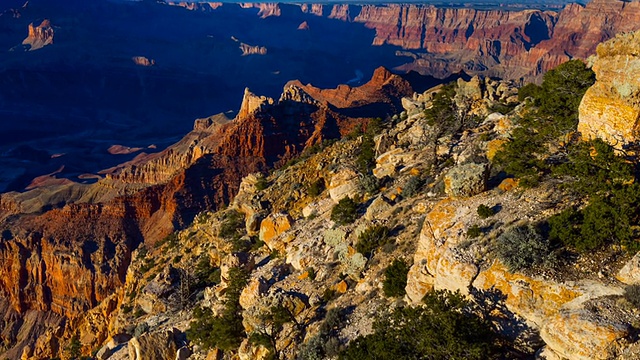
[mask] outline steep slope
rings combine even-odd
[[[334,111],[294,85],[288,85],[278,100],[256,96],[247,90],[237,117],[232,120],[222,115],[197,120],[192,131],[179,142],[159,153],[148,155],[142,154],[132,161],[104,172],[107,177],[92,185],[50,186],[23,193],[0,194],[3,221],[2,266],[5,271],[0,288],[0,293],[19,318],[25,314],[35,312],[42,318],[56,320],[38,324],[37,320],[18,324],[4,329],[5,356],[11,358],[25,350],[29,357],[39,358],[55,355],[60,348],[53,346],[34,346],[36,339],[42,335],[40,329],[31,337],[17,336],[41,327],[45,331],[66,322],[68,332],[74,323],[91,309],[110,298],[124,283],[132,251],[141,243],[153,244],[174,230],[191,222],[195,215],[205,209],[215,209],[228,204],[236,193],[243,176],[286,161],[308,147],[336,137],[368,119],[363,117],[351,118]],[[384,80],[398,86],[394,93],[408,95],[413,91],[407,81],[380,69],[377,73],[389,74]],[[377,86],[371,86],[356,91],[365,99]],[[68,195],[62,204],[46,202],[61,198],[46,193]],[[377,96],[383,107],[394,101]],[[65,330],[60,330],[50,339],[54,344]]]

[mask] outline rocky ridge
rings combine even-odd
[[[300,88],[289,85],[278,101],[265,97],[257,97],[247,90],[240,110],[234,120],[222,115],[196,120],[193,131],[180,141],[162,152],[150,155],[141,153],[132,161],[104,172],[105,178],[92,185],[71,185],[42,187],[25,193],[7,193],[0,196],[3,242],[2,247],[5,272],[0,292],[13,311],[6,313],[13,318],[3,338],[5,357],[45,358],[54,356],[63,350],[58,344],[83,319],[97,319],[103,323],[82,334],[83,341],[100,342],[106,339],[96,327],[109,321],[114,308],[104,304],[115,300],[114,296],[124,285],[133,250],[142,242],[152,244],[191,220],[202,209],[215,208],[228,203],[235,195],[243,175],[262,170],[278,162],[284,162],[308,147],[339,136],[367,119],[341,114],[315,100]],[[62,198],[65,205],[47,212],[47,209]],[[30,321],[22,321],[23,316],[31,313]],[[359,94],[365,98],[369,95],[366,91]],[[32,333],[33,337],[21,335]]]
[[[491,186],[480,176],[481,187],[469,187],[463,194],[450,191],[466,179],[457,174],[476,174],[471,165],[486,165],[491,143],[508,137],[516,118],[526,109],[521,104],[506,114],[491,112],[490,108],[497,103],[516,105],[515,89],[508,84],[477,77],[468,82],[460,81],[456,84],[457,103],[480,117],[479,124],[464,131],[459,137],[429,141],[429,127],[423,114],[431,105],[435,89],[404,99],[405,111],[375,138],[376,158],[374,173],[386,180],[378,195],[366,194],[354,162],[363,139],[342,140],[264,178],[256,174],[245,177],[229,209],[216,213],[201,213],[190,227],[178,233],[172,244],[164,244],[133,261],[119,303],[119,309],[141,309],[138,315],[119,310],[107,333],[113,339],[140,327],[148,330],[144,337],[160,339],[167,330],[179,335],[189,329],[190,314],[177,299],[179,284],[170,275],[192,267],[204,257],[223,273],[219,284],[203,289],[199,304],[220,312],[229,267],[242,267],[251,275],[240,296],[244,329],[248,334],[268,327],[265,316],[276,304],[288,309],[294,320],[272,335],[279,359],[295,359],[303,350],[299,345],[312,343],[328,310],[352,308],[338,333],[341,344],[371,331],[371,318],[382,309],[398,305],[382,295],[382,271],[397,257],[412,264],[408,277],[406,302],[418,304],[426,292],[436,289],[458,290],[472,298],[494,301],[492,322],[520,351],[548,359],[626,359],[638,356],[632,326],[640,314],[620,300],[625,285],[614,277],[620,265],[608,268],[605,276],[590,276],[579,281],[564,279],[558,274],[510,272],[493,254],[496,238],[509,227],[541,220],[571,205],[553,180],[529,191],[504,184]],[[355,250],[359,234],[374,224],[384,224],[394,232],[392,245],[367,258]],[[232,211],[242,214],[242,227],[247,243],[252,235],[261,241],[254,249],[237,252],[219,230]],[[346,195],[360,200],[359,219],[351,225],[338,226],[330,219],[331,208]],[[245,339],[236,351],[240,359],[265,359],[270,350]],[[436,176],[423,192],[408,197],[403,191],[413,176]],[[190,343],[190,360],[222,356],[219,350],[206,350]],[[475,210],[480,204],[497,205],[501,210],[490,219],[480,220]],[[465,234],[476,224],[488,229],[480,238],[469,239]],[[309,188],[321,178],[328,186],[318,197],[310,194]],[[172,354],[185,343],[175,339],[167,345],[154,343]],[[120,349],[137,347],[137,340],[121,340]],[[634,257],[619,274],[627,274],[637,261]],[[142,268],[153,257],[155,266]],[[165,290],[151,292],[160,283]]]
[[[49,20],[45,18],[38,26],[34,25],[34,23],[29,24],[28,29],[28,36],[23,40],[22,45],[27,47],[27,51],[32,51],[37,50],[49,45],[53,44],[54,36],[54,30]]]

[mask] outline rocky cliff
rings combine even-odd
[[[22,45],[25,45],[29,51],[37,50],[49,45],[53,44],[54,36],[54,31],[49,20],[45,19],[37,26],[33,23],[29,24],[28,29],[28,36],[23,40]]]
[[[393,45],[402,48],[396,55],[408,58],[406,63],[396,68],[402,71],[417,71],[423,74],[444,78],[456,73],[481,74],[516,80],[523,78],[528,80],[537,79],[548,70],[572,58],[585,59],[595,53],[597,44],[612,37],[617,33],[637,30],[640,17],[640,1],[594,0],[585,5],[571,4],[558,11],[500,9],[490,10],[467,8],[442,8],[425,5],[405,5],[401,4],[379,5],[338,5],[308,4],[299,5],[302,13],[363,25],[375,31],[372,41],[373,46]],[[253,4],[242,6],[259,8],[258,16],[282,16],[283,4]],[[211,8],[204,3],[200,8]]]
[[[639,311],[623,296],[626,284],[635,283],[639,256],[590,254],[571,257],[551,267],[541,266],[523,270],[510,269],[497,254],[500,237],[511,229],[542,222],[578,201],[560,187],[561,179],[548,178],[534,188],[520,188],[515,179],[486,179],[494,143],[506,141],[529,106],[518,102],[513,84],[476,77],[453,85],[456,111],[472,112],[478,121],[466,125],[455,134],[432,139],[437,124],[429,124],[424,111],[432,108],[437,88],[403,99],[404,110],[386,123],[374,138],[376,158],[372,174],[381,180],[371,191],[364,174],[358,173],[356,160],[365,144],[362,135],[327,145],[268,175],[252,174],[244,178],[230,207],[220,212],[201,212],[192,224],[169,241],[133,257],[118,304],[99,351],[103,359],[117,359],[126,353],[177,355],[180,350],[191,359],[237,357],[241,359],[265,359],[276,353],[279,359],[326,358],[372,330],[372,319],[389,309],[418,303],[433,290],[459,291],[480,306],[486,318],[508,346],[500,349],[506,358],[569,359],[634,359],[640,354],[634,327]],[[222,315],[231,287],[230,268],[242,269],[249,275],[237,298],[244,337],[231,350],[207,349],[181,338],[193,322],[203,320],[186,310],[196,306],[212,310],[213,317]],[[385,295],[386,270],[395,259],[410,264],[403,300]],[[199,275],[189,271],[204,262],[221,273],[215,284],[187,287],[187,294],[194,293],[193,300],[184,300],[185,284],[192,284]],[[331,215],[336,204],[347,196],[357,200],[356,220],[342,225]],[[362,253],[362,234],[377,226],[387,227],[389,239],[370,253]],[[279,102],[294,98],[313,104],[313,89],[292,83]],[[273,326],[273,310],[279,307],[288,315],[279,326]],[[336,107],[349,96],[316,99]],[[481,204],[495,209],[489,217],[478,216]],[[80,329],[95,329],[100,319],[80,323]],[[490,110],[499,104],[511,104],[501,113]],[[348,94],[335,88],[319,94]],[[269,342],[256,342],[257,333],[267,337]],[[427,179],[416,191],[415,179]],[[87,350],[98,342],[83,342]],[[478,235],[470,235],[473,228],[481,229]],[[327,188],[313,187],[320,180]],[[236,233],[227,231],[232,222]]]
[[[624,148],[637,143],[640,117],[640,85],[638,81],[640,73],[640,33],[636,32],[618,35],[612,40],[599,45],[597,49],[597,55],[593,61],[593,69],[596,74],[597,81],[586,93],[580,105],[580,120],[578,126],[578,130],[585,139],[601,138],[620,149]]]
[[[4,357],[14,358],[24,352],[27,358],[54,357],[62,348],[57,345],[77,323],[88,316],[88,311],[108,301],[123,286],[133,250],[142,243],[153,244],[177,228],[188,224],[196,213],[228,204],[236,193],[243,176],[286,161],[311,146],[339,136],[365,120],[359,117],[350,117],[316,100],[301,88],[289,84],[284,90],[279,100],[257,96],[246,90],[240,110],[234,120],[221,115],[195,121],[194,130],[177,143],[162,152],[150,155],[141,154],[132,161],[104,172],[105,178],[92,185],[39,188],[30,192],[2,194],[0,198],[3,219],[2,266],[5,271],[0,287],[0,293],[16,319],[3,328]],[[385,81],[403,85],[395,93],[409,95],[412,88],[398,76],[379,70],[387,75]],[[66,194],[66,205],[48,203],[62,193]],[[364,98],[377,87],[365,87],[355,92]],[[378,95],[374,98],[382,102],[383,107],[393,102]],[[101,319],[108,319],[113,308],[104,309]],[[101,342],[105,338],[95,335],[90,342]],[[31,321],[20,321],[25,316],[32,313]],[[42,345],[45,334],[50,345]],[[32,337],[20,334],[33,331]]]

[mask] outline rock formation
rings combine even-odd
[[[613,39],[599,45],[597,49],[597,55],[593,64],[593,69],[596,74],[596,83],[588,89],[580,105],[578,130],[584,139],[600,138],[620,149],[638,142],[640,126],[640,32],[618,35]]]
[[[394,45],[403,48],[397,55],[409,58],[408,62],[396,69],[407,72],[413,70],[423,74],[443,78],[461,72],[518,80],[537,80],[548,70],[572,58],[585,59],[594,53],[597,44],[612,37],[617,33],[637,30],[640,19],[640,1],[604,0],[592,0],[585,5],[571,4],[557,11],[545,10],[496,9],[492,10],[465,8],[440,8],[429,5],[401,4],[380,5],[318,4],[298,6],[302,13],[363,25],[375,31],[372,46]],[[243,7],[260,9],[258,13],[259,17],[282,16],[284,4],[244,4]]]
[[[53,44],[54,36],[54,31],[49,20],[45,19],[37,26],[34,25],[34,23],[29,24],[28,29],[28,36],[23,40],[22,44],[28,46],[29,51],[37,50],[49,45]]]
[[[176,228],[190,223],[194,215],[205,209],[214,209],[229,203],[237,192],[242,177],[291,158],[307,147],[348,132],[354,124],[365,120],[334,111],[297,86],[287,86],[279,101],[254,95],[247,89],[237,116],[232,120],[223,114],[195,121],[194,130],[177,143],[161,152],[153,154],[141,154],[131,161],[104,172],[105,178],[90,186],[75,184],[63,188],[49,187],[47,196],[39,189],[23,193],[1,194],[0,199],[0,217],[3,221],[3,240],[0,246],[0,268],[6,270],[0,281],[0,294],[17,319],[32,313],[33,322],[18,322],[5,340],[7,354],[18,354],[29,345],[31,357],[39,357],[33,351],[36,339],[48,331],[53,343],[59,345],[66,328],[58,328],[60,321],[69,321],[69,326],[85,317],[90,310],[108,299],[123,286],[134,249],[143,243],[150,245],[160,240]],[[411,87],[394,74],[385,78],[387,92],[395,83],[404,85],[394,91],[406,96],[412,93]],[[393,100],[367,93],[378,89],[370,86],[354,90],[360,97],[380,100],[383,107]],[[59,190],[67,194],[66,205],[45,203],[54,199]],[[35,337],[18,340],[17,334],[39,326],[43,329],[33,332]],[[46,357],[53,357],[61,347],[47,346]],[[98,337],[91,341],[103,341]],[[47,211],[47,207],[58,207]]]
[[[240,48],[242,51],[242,56],[252,55],[256,54],[257,55],[266,55],[267,53],[267,48],[262,46],[254,46],[243,43],[240,44]]]
[[[147,57],[141,56],[136,56],[132,57],[132,60],[136,65],[143,66],[147,67],[155,65],[155,60],[153,59],[148,59]]]

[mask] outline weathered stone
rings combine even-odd
[[[180,331],[174,330],[171,331],[164,331],[153,333],[146,333],[138,337],[133,337],[129,342],[128,348],[129,352],[129,356],[131,360],[145,360],[168,359],[175,359],[177,354],[178,347],[176,341],[176,337]]]
[[[638,133],[640,126],[640,32],[619,35],[615,38],[599,45],[597,49],[597,56],[593,65],[593,69],[596,74],[597,81],[584,95],[579,108],[579,119],[578,130],[585,139],[600,138],[617,148],[621,148],[625,145],[638,141]]]
[[[239,298],[239,303],[245,310],[255,305],[268,289],[268,284],[261,278],[252,278],[247,285],[242,291]]]
[[[261,222],[259,236],[260,240],[264,241],[271,250],[276,249],[276,245],[273,240],[280,235],[291,228],[293,220],[288,214],[277,213],[270,215]]]
[[[328,189],[331,199],[336,203],[340,200],[345,197],[353,198],[360,194],[359,176],[353,169],[344,169],[332,176]]]
[[[380,219],[382,214],[387,211],[391,209],[392,203],[387,198],[382,195],[379,195],[374,199],[368,207],[365,213],[364,218],[369,221],[376,219]]]
[[[628,261],[618,273],[616,277],[622,282],[628,284],[640,284],[640,251],[629,261]]]
[[[448,195],[456,197],[469,197],[480,193],[486,190],[486,185],[489,172],[489,166],[486,164],[479,164],[471,163],[469,164],[457,166],[450,170],[444,177],[445,191]]]
[[[511,178],[507,178],[502,181],[498,186],[498,188],[502,191],[509,191],[514,189],[518,186],[519,180],[517,179]]]
[[[310,216],[314,214],[319,215],[323,214],[332,209],[335,204],[331,198],[326,198],[309,204],[303,208],[302,213],[305,218]]]
[[[267,359],[269,355],[269,349],[268,349],[261,345],[253,346],[249,340],[245,339],[241,344],[238,350],[238,358],[241,360],[260,360]]]
[[[547,320],[541,331],[541,337],[553,351],[563,357],[573,360],[611,359],[617,351],[617,343],[630,335],[630,326],[614,320],[602,319],[598,315],[583,309],[575,310],[562,310]]]
[[[507,141],[506,139],[505,139],[500,138],[489,141],[487,144],[487,149],[486,154],[488,160],[492,161],[496,154],[502,147]]]

